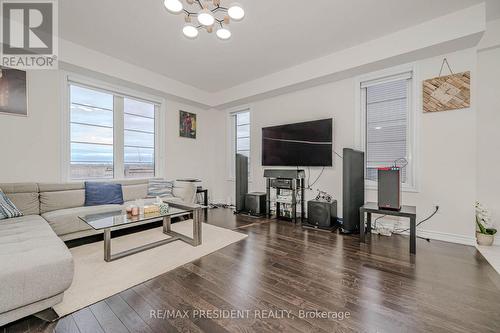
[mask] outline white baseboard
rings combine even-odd
[[[442,241],[466,245],[475,246],[476,243],[475,236],[468,237],[463,235],[441,232],[417,228],[417,236]],[[381,219],[380,223],[392,230],[397,229],[405,229],[409,227],[407,223],[403,224],[398,223],[393,220],[385,219]],[[409,235],[408,231],[400,233],[404,235]]]
[[[469,237],[461,235],[441,232],[426,230],[421,230],[417,229],[417,236],[425,238],[447,242],[466,245],[475,246],[476,242],[474,237]],[[404,235],[409,235],[409,232],[405,232]]]

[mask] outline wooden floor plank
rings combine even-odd
[[[106,303],[127,328],[130,332],[145,333],[152,333],[153,331],[129,305],[128,305],[118,294],[106,299]]]
[[[91,308],[84,308],[72,314],[74,320],[81,333],[104,333],[103,329],[90,309]]]
[[[58,320],[58,321],[55,328],[55,333],[80,333],[80,332],[72,315],[68,315],[68,316],[62,318]]]
[[[90,309],[104,331],[106,333],[128,333],[129,331],[121,321],[114,313],[107,304],[105,300],[94,304],[90,306]]]

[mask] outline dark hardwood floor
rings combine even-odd
[[[367,244],[360,245],[357,236],[348,236],[318,231],[304,230],[290,223],[236,216],[228,209],[212,209],[209,214],[208,223],[249,234],[246,239],[67,316],[54,323],[47,324],[33,317],[26,318],[1,329],[0,332],[271,332],[500,332],[500,277],[475,248],[436,241],[417,240],[417,257],[408,254],[408,239],[403,236],[382,237],[372,235]],[[242,310],[238,319],[194,317],[195,310],[215,311],[224,310]],[[160,318],[164,310],[179,310],[180,314],[187,313],[188,318]],[[316,317],[321,315],[331,316],[329,320]]]

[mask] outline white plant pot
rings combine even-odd
[[[493,244],[494,240],[494,235],[489,235],[476,232],[476,238],[478,245],[483,246],[490,246]]]

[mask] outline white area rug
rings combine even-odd
[[[162,274],[245,238],[246,235],[241,233],[203,223],[202,228],[202,245],[194,247],[181,241],[177,241],[110,262],[105,262],[103,258],[103,241],[77,247],[70,249],[74,259],[75,273],[72,285],[65,293],[63,301],[53,308],[59,316],[64,316]],[[112,254],[118,252],[169,237],[163,233],[161,227],[111,239]],[[192,220],[172,224],[172,230],[192,237]]]

